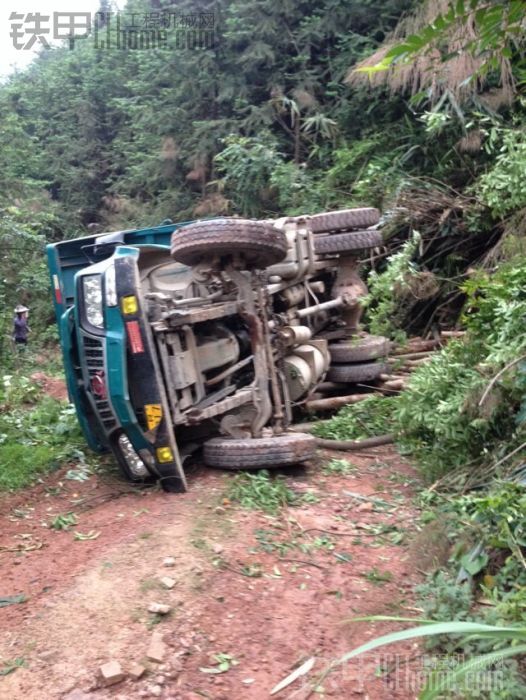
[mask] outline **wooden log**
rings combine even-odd
[[[436,351],[434,350],[427,350],[429,351],[413,352],[395,354],[388,359],[396,361],[406,360],[421,359],[421,358],[430,357],[434,355]]]
[[[429,339],[425,340],[420,338],[410,339],[407,345],[398,346],[389,354],[396,355],[417,352],[421,352],[439,348],[442,344],[441,339]]]
[[[318,411],[331,410],[362,401],[373,395],[379,395],[378,391],[369,393],[349,395],[347,396],[339,396],[309,401],[305,402],[305,408],[311,411]]]
[[[445,338],[457,338],[462,337],[465,335],[466,331],[458,330],[454,330],[446,331],[448,330],[445,330],[441,331],[441,336]]]
[[[379,387],[381,391],[403,391],[406,387],[406,381],[403,379],[397,379],[395,380],[390,380],[383,383]]]

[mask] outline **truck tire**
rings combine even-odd
[[[314,249],[317,254],[349,253],[351,252],[368,249],[382,245],[383,241],[381,233],[376,230],[368,231],[356,231],[324,236],[314,236]]]
[[[207,466],[231,470],[250,470],[263,468],[265,469],[302,463],[313,458],[316,450],[316,440],[312,435],[300,433],[288,433],[270,437],[239,439],[223,437],[214,438],[206,442],[204,446],[204,461]]]
[[[355,228],[363,228],[375,225],[378,223],[380,216],[379,211],[375,208],[356,208],[322,213],[314,215],[310,218],[309,226],[314,233],[328,232],[336,230],[343,230]]]
[[[352,383],[375,380],[382,374],[389,372],[387,365],[381,362],[369,362],[371,363],[331,365],[327,375],[327,380],[332,382],[341,383]]]
[[[174,231],[171,240],[171,255],[178,262],[191,266],[215,256],[228,257],[238,254],[243,256],[248,268],[256,268],[263,269],[282,260],[287,254],[287,241],[284,233],[268,223],[244,219],[224,218],[205,221],[199,221],[182,227]]]
[[[367,336],[346,339],[329,345],[329,350],[332,363],[345,363],[362,362],[388,356],[390,345],[388,338],[380,336],[367,335]]]

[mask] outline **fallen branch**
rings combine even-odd
[[[394,434],[385,434],[385,435],[359,440],[340,441],[320,438],[316,438],[316,441],[319,447],[330,449],[345,451],[358,451],[364,448],[374,447],[394,443]]]
[[[296,559],[282,558],[278,558],[279,563],[280,562],[285,562],[296,563],[304,565],[312,566],[321,570],[325,570],[327,568],[313,562],[302,560]]]
[[[398,393],[406,388],[407,385],[405,380],[400,378],[400,379],[389,380],[385,382],[379,386],[380,391],[385,392],[385,391],[389,392]]]
[[[501,370],[495,375],[488,385],[483,393],[478,405],[482,406],[488,395],[495,384],[502,375],[513,366],[526,359],[526,355],[522,355],[514,360],[508,364]]]
[[[449,331],[443,330],[442,332],[441,330],[441,335],[446,338],[459,338],[464,336],[466,332],[467,331],[453,330]]]
[[[395,356],[411,353],[433,350],[441,347],[442,343],[440,339],[431,339],[427,340],[419,339],[411,339],[407,345],[397,347],[389,354]]]
[[[431,356],[435,354],[435,350],[426,350],[428,351],[414,352],[394,353],[390,358],[389,357],[390,361],[409,360],[419,359],[425,357]]]
[[[357,403],[366,399],[373,395],[378,395],[378,392],[371,392],[373,393],[346,395],[348,396],[340,396],[311,400],[306,402],[305,407],[311,411],[319,411],[335,409],[348,405]]]

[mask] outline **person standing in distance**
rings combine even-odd
[[[14,325],[13,330],[13,340],[18,351],[25,350],[27,345],[28,335],[30,331],[28,324],[28,313],[29,309],[23,305],[18,305],[15,309]]]

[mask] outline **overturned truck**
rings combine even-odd
[[[387,370],[383,361],[389,347],[385,338],[366,336],[359,331],[360,300],[367,291],[357,271],[363,252],[382,244],[377,209],[365,208],[267,221],[221,218],[103,234],[50,244],[47,251],[69,394],[90,447],[98,451],[111,450],[128,479],[134,482],[156,477],[167,491],[185,491],[184,460],[202,445],[204,462],[209,466],[230,469],[268,468],[304,462],[313,457],[316,442],[310,435],[287,431],[295,414],[325,379],[342,384],[373,381]]]

